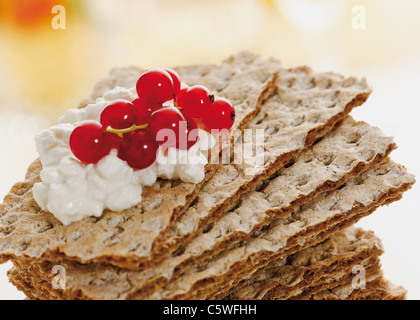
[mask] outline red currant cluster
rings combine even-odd
[[[131,102],[125,102],[119,101],[107,106],[101,114],[100,122],[94,121],[85,121],[75,128],[70,137],[70,146],[73,153],[79,160],[85,163],[96,163],[108,154],[113,149],[118,149],[118,157],[126,161],[133,169],[143,169],[151,165],[156,159],[157,151],[159,147],[163,148],[174,147],[185,150],[190,149],[198,140],[198,127],[207,131],[230,129],[235,121],[235,110],[230,102],[221,98],[215,98],[207,88],[198,85],[181,89],[181,82],[177,73],[170,69],[154,69],[141,74],[136,86],[138,98]],[[170,100],[174,100],[174,107],[163,105]]]

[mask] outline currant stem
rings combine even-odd
[[[131,127],[124,129],[115,129],[110,126],[107,127],[105,131],[108,132],[116,134],[121,138],[123,137],[123,134],[131,132],[136,130],[149,128],[147,127],[150,125],[146,124],[138,126],[137,127],[134,123]]]

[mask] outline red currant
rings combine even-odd
[[[181,112],[175,107],[168,107],[157,110],[153,113],[150,119],[149,124],[150,131],[152,135],[159,144],[175,145],[179,140],[180,135],[179,130],[181,121],[185,121],[185,119]]]
[[[160,69],[154,69],[147,71],[141,75],[137,83],[136,87],[138,95],[143,97],[147,103],[153,105],[157,105],[162,104],[167,101],[173,99],[175,96],[175,91],[173,82],[172,78],[170,74],[164,70]]]
[[[175,95],[178,94],[181,89],[181,83],[179,75],[173,70],[168,68],[162,69],[165,71],[171,76],[173,83],[173,84]]]
[[[212,105],[211,110],[208,117],[204,118],[202,121],[205,126],[210,129],[219,129],[217,130],[228,129],[228,130],[232,127],[235,120],[235,110],[231,103],[227,100],[222,98],[217,98]]]
[[[180,138],[176,146],[179,149],[184,150],[188,150],[197,142],[199,135],[199,131],[196,122],[192,119],[188,117],[185,117],[185,121],[181,122]]]
[[[133,169],[143,169],[148,167],[154,163],[156,159],[159,146],[150,134],[149,130],[136,130],[123,135],[122,143],[120,147],[118,156],[122,159],[126,161]]]
[[[181,98],[182,100],[182,96],[187,92],[189,88],[187,87],[182,89],[181,89],[177,95],[176,98],[178,102]]]
[[[214,98],[210,93],[208,89],[202,86],[196,86],[189,87],[184,93],[178,95],[178,107],[183,109],[184,114],[194,119],[202,119],[207,117],[210,108]]]
[[[109,105],[105,108],[101,114],[100,122],[105,129],[109,126],[115,129],[123,129],[131,127],[134,124],[135,120],[133,113],[133,106],[130,102],[119,101]]]
[[[152,114],[157,110],[161,108],[161,106],[159,105],[152,106],[154,105],[149,104],[142,98],[138,98],[134,100],[133,99],[132,105],[133,103],[133,110],[132,112],[134,116],[134,120],[136,125],[143,125],[148,123]]]
[[[112,148],[118,147],[116,135],[105,132],[103,126],[99,123],[95,121],[84,121],[72,131],[69,142],[71,149],[76,158],[85,163],[91,164],[92,163],[96,163],[108,154]]]

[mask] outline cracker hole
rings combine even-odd
[[[355,144],[359,142],[361,138],[361,134],[359,132],[355,132],[357,133],[353,133],[350,137],[347,138],[346,142],[349,144]]]
[[[292,88],[294,85],[296,81],[296,79],[294,78],[290,79],[289,79],[287,83],[287,87],[290,88]]]
[[[318,143],[322,141],[324,137],[318,137],[314,142],[312,145],[313,146],[317,145]]]
[[[172,186],[173,181],[169,180],[161,179],[163,178],[158,178],[158,179],[155,184],[156,187],[156,183],[159,189],[170,189]]]
[[[273,135],[277,134],[280,130],[279,126],[273,126],[275,127],[270,127],[266,128],[265,133],[264,131],[265,136]]]
[[[301,116],[297,117],[294,119],[293,120],[290,124],[290,126],[295,127],[297,127],[303,124],[304,122],[305,118],[302,114]]]
[[[213,229],[214,225],[214,221],[213,223],[209,223],[204,229],[202,232],[204,234],[208,233],[209,232]]]
[[[264,116],[258,119],[258,120],[255,124],[255,125],[259,125],[263,123],[266,118],[267,115],[265,113]]]
[[[235,210],[241,205],[242,201],[242,199],[240,199],[238,200],[231,205],[225,212],[231,212]]]
[[[7,226],[0,229],[0,235],[3,236],[7,236],[11,234],[15,229],[15,227],[13,226]]]
[[[315,77],[311,78],[308,88],[309,89],[315,88],[317,86],[317,82],[315,78],[313,78]]]
[[[207,75],[208,73],[209,75],[210,70],[203,70],[200,74],[202,77]]]
[[[156,199],[151,205],[151,209],[150,207],[151,210],[155,210],[159,208],[161,205],[163,201],[163,199],[161,198]]]
[[[255,186],[255,191],[260,192],[265,189],[266,180],[265,182],[264,180],[259,182],[258,183],[256,187]]]
[[[376,153],[372,150],[368,150],[370,151],[367,151],[367,154],[365,158],[365,161],[369,162],[369,161],[373,160],[373,157],[374,159]]]
[[[335,189],[338,190],[343,190],[341,189],[345,188],[346,185],[344,184]]]
[[[310,182],[310,177],[307,175],[303,175],[305,176],[300,176],[297,180],[297,186],[300,187],[304,186],[305,185]]]
[[[172,255],[172,256],[176,257],[182,255],[185,251],[186,247],[184,246],[182,246],[178,248]]]
[[[356,79],[354,78],[347,78],[349,79],[345,79],[342,84],[344,88],[347,88],[354,85],[356,83]]]
[[[251,238],[256,238],[260,236],[268,230],[269,230],[269,229],[271,225],[269,223],[268,225],[264,225],[261,229],[255,232],[251,235]]]
[[[38,224],[37,227],[37,231],[39,234],[47,232],[49,230],[50,230],[54,227],[51,223],[48,223],[44,224]]]
[[[284,166],[284,168],[288,168],[292,167],[295,163],[295,160],[293,159],[289,161],[289,163]]]
[[[19,251],[23,251],[27,250],[30,245],[30,242],[26,241],[25,241],[21,243],[18,248]]]
[[[324,164],[325,166],[329,166],[335,160],[336,156],[334,153],[329,153],[327,154],[323,154],[323,155],[318,157],[318,160]]]
[[[173,181],[172,180],[171,188],[174,188],[178,186],[182,183],[182,180],[178,179]]]
[[[316,115],[312,115],[309,120],[310,123],[315,124],[319,122],[320,118],[320,114],[314,114]]]
[[[83,235],[79,232],[75,232],[71,234],[69,238],[71,241],[75,241],[79,240],[82,236]]]
[[[328,79],[325,89],[330,89],[333,85],[333,81],[330,79]]]
[[[17,214],[13,213],[7,215],[5,221],[6,219],[7,224],[13,224],[19,220],[19,216]]]
[[[123,232],[124,232],[124,228],[120,227],[121,226],[116,226],[113,231],[113,232],[108,238],[108,240],[114,240],[117,236]]]

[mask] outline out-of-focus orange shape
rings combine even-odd
[[[51,19],[51,11],[54,6],[59,4],[63,4],[64,1],[56,0],[2,0],[0,2],[2,5],[1,11],[4,20],[13,22],[19,25],[24,26],[31,26],[46,23],[50,23]]]

